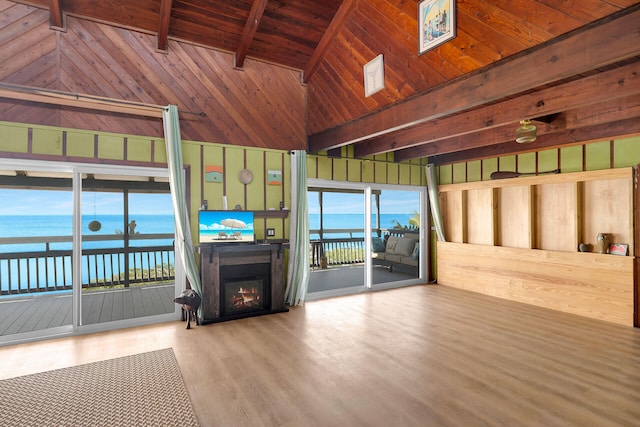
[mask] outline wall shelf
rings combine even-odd
[[[254,216],[257,218],[287,218],[289,214],[289,210],[256,210],[252,212],[254,212]]]

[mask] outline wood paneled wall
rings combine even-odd
[[[67,16],[66,33],[49,29],[47,11],[0,0],[0,41],[3,53],[0,59],[0,81],[17,84],[161,105],[176,104],[181,112],[182,137],[189,140],[220,143],[238,146],[280,149],[306,149],[306,88],[301,85],[301,72],[250,60],[245,61],[244,70],[233,69],[233,55],[185,43],[170,41],[169,54],[155,52],[155,36],[112,27]],[[119,114],[59,107],[0,99],[0,120],[157,137],[163,136],[161,120],[127,116]],[[204,113],[205,117],[192,113]]]
[[[597,233],[609,233],[613,243],[627,244],[629,254],[634,255],[633,196],[633,172],[631,168],[615,169],[444,185],[440,186],[440,198],[447,242],[437,242],[438,283],[499,297],[628,325],[634,325],[634,256],[619,256],[597,252]],[[590,244],[590,253],[577,252],[581,243]]]

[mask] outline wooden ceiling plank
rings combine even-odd
[[[533,87],[538,87],[636,56],[640,54],[640,34],[637,30],[637,24],[640,20],[640,9],[639,5],[585,27],[540,48],[535,48],[523,55],[519,55],[443,86],[398,103],[379,111],[348,122],[342,125],[308,136],[308,149],[311,153],[357,142],[445,116],[453,114],[529,90]]]
[[[268,0],[254,0],[248,17],[246,22],[237,48],[235,54],[235,68],[242,68],[249,49],[253,41],[264,12]]]
[[[342,4],[341,4],[311,56],[307,62],[303,72],[303,80],[306,84],[313,75],[314,75],[323,59],[326,52],[335,36],[339,33],[347,19],[350,15],[358,0],[343,0]]]
[[[568,129],[541,137],[532,144],[518,144],[513,141],[491,146],[440,155],[428,158],[430,164],[441,165],[491,158],[536,151],[563,146],[583,144],[605,140],[623,138],[640,133],[640,120],[636,117],[622,120],[574,129]]]
[[[53,30],[66,31],[65,25],[65,21],[61,6],[60,4],[60,0],[49,0],[49,28]]]
[[[172,0],[161,0],[159,16],[158,30],[157,37],[157,50],[164,53],[168,52],[168,43],[169,25],[171,16],[172,4]]]
[[[354,155],[358,158],[410,147],[451,137],[464,135],[476,131],[543,116],[640,93],[640,61],[628,65],[532,93],[477,109],[421,124],[392,133],[386,134],[355,145]]]

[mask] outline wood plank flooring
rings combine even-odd
[[[202,426],[640,426],[640,330],[438,285],[423,285],[315,301],[284,313],[184,329],[184,323],[176,322],[0,348],[0,379],[173,346],[194,407]]]

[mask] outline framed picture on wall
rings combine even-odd
[[[418,6],[419,55],[420,55],[451,39],[456,38],[455,0],[422,0]]]

